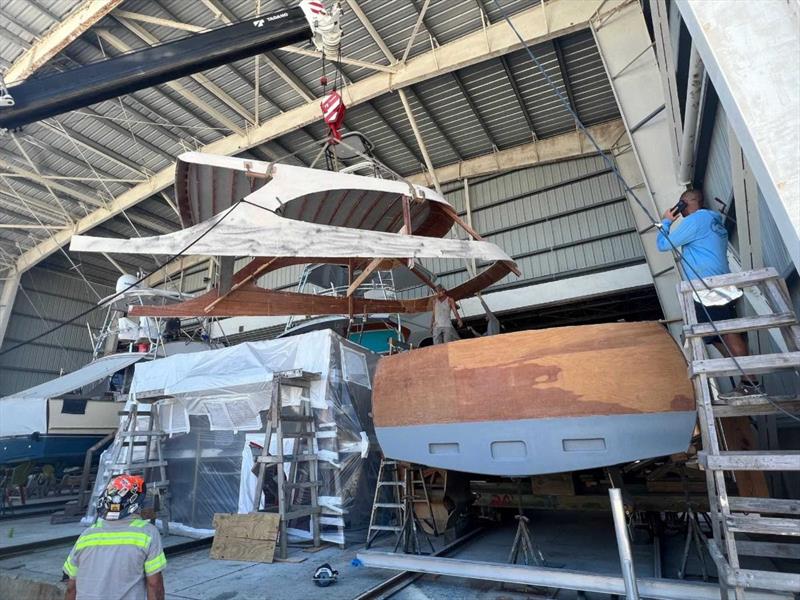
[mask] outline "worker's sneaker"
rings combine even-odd
[[[718,394],[718,399],[725,401],[734,401],[738,399],[765,397],[766,395],[759,383],[743,380],[731,391],[729,392]]]

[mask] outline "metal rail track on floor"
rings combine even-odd
[[[353,598],[353,600],[383,600],[389,598],[415,581],[423,575],[423,573],[408,571],[403,571],[389,578],[372,588]],[[478,527],[435,552],[430,556],[442,557],[446,556],[466,543],[475,539],[478,535],[484,531],[483,527]]]

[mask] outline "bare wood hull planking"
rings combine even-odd
[[[519,332],[430,347],[380,359],[376,375],[373,396],[373,412],[378,440],[386,456],[430,466],[480,474],[520,476],[593,468],[686,451],[695,423],[695,402],[683,355],[662,326],[656,323],[616,323]]]

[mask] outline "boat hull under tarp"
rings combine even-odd
[[[664,328],[656,323],[615,323],[520,332],[443,344],[380,359],[373,392],[373,412],[378,440],[386,457],[457,471],[506,476],[521,476],[595,468],[686,451],[695,423],[695,403],[683,355]]]

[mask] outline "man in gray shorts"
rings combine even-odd
[[[435,289],[436,291],[436,296],[432,298],[432,303],[431,308],[432,316],[431,327],[434,344],[440,344],[460,339],[457,332],[452,326],[451,313],[455,315],[459,327],[463,327],[463,322],[459,315],[455,301],[449,296],[441,285],[437,285]]]

